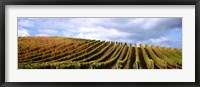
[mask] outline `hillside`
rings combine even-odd
[[[155,46],[142,45],[138,46],[135,44],[130,44],[118,42],[104,41],[94,40],[75,38],[62,37],[50,36],[46,37],[42,36],[29,36],[25,37],[18,37],[18,68],[21,69],[182,69],[182,50],[180,49],[170,48]]]

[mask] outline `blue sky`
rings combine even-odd
[[[29,17],[31,18],[18,18],[18,36],[55,36],[72,37],[90,39],[102,40],[110,41],[125,42],[134,44],[135,43],[140,44],[138,43],[148,44],[152,44],[161,46],[178,48],[182,48],[182,18],[33,18]]]

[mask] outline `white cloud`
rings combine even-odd
[[[62,31],[62,34],[65,36],[69,37],[73,37],[73,34],[67,31]]]
[[[138,19],[134,19],[130,21],[132,23],[138,25],[143,24],[147,21],[146,20],[145,18],[136,18]]]
[[[29,36],[28,30],[24,29],[18,29],[18,36]]]
[[[47,34],[39,34],[36,36],[50,36]]]
[[[145,44],[154,45],[165,46],[169,47],[170,43],[170,39],[169,39],[166,37],[157,37],[159,38],[144,40],[146,41],[141,41],[135,42],[139,45],[141,42],[144,46]]]
[[[177,47],[177,43],[178,44],[182,45],[182,36],[179,35],[179,33],[182,33],[182,19],[180,18],[20,18],[18,22],[18,28],[25,28],[32,32],[27,32],[26,34],[24,30],[18,30],[24,33],[20,35],[36,35],[45,36],[49,35],[74,37],[90,39],[106,40],[122,42],[133,43],[139,43],[139,42],[143,43],[159,45],[169,45],[175,47]]]
[[[81,32],[75,37],[82,38],[92,39],[105,40],[111,40],[115,39],[126,38],[130,36],[132,35],[129,33],[119,31],[116,29],[110,28],[112,29],[107,29],[103,27],[96,27],[90,28],[92,27],[88,28],[90,27],[80,27],[80,29],[76,32]]]
[[[18,23],[19,26],[22,27],[34,27],[34,23],[35,24],[33,21],[29,20],[20,20]]]
[[[42,33],[55,34],[59,32],[57,30],[45,29],[41,29],[39,30],[38,31],[38,32]]]
[[[75,19],[70,19],[70,23],[75,24],[87,26],[93,26],[97,24],[106,22],[107,21],[108,23],[109,19],[110,18],[73,18]]]
[[[169,39],[165,37],[159,37],[161,38],[154,39],[150,39],[151,42],[156,44],[166,41],[170,40]]]
[[[36,18],[26,18],[29,20],[34,20],[38,18]]]
[[[131,20],[131,24],[132,23],[139,26],[140,27],[142,27],[142,29],[153,29],[153,27],[157,26],[159,23],[160,22],[164,19],[161,18],[137,18],[133,20]]]

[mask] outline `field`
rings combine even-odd
[[[94,40],[75,38],[64,37],[50,36],[28,36],[24,37],[18,37],[18,68],[21,69],[182,69],[182,49],[169,48],[165,47],[155,46],[151,45],[151,46],[147,45],[139,44],[141,45],[118,42],[106,41]]]

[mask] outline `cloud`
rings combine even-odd
[[[18,29],[18,36],[29,36],[28,30],[24,29]]]
[[[22,20],[18,21],[18,26],[21,27],[33,27],[34,26],[34,22],[30,20]]]
[[[149,40],[153,43],[160,43],[166,41],[170,40],[169,39],[165,37],[161,37],[157,39],[151,39]]]
[[[38,32],[43,33],[51,34],[55,34],[59,32],[57,30],[45,29],[39,29]]]
[[[49,36],[49,34],[38,34],[35,36]]]
[[[159,46],[169,47],[178,48],[182,48],[182,42],[179,40],[173,40],[166,37],[158,37],[160,38],[146,40],[144,41],[138,41],[136,42],[138,46],[141,42],[144,46],[146,44],[150,45]]]
[[[50,35],[59,36],[74,37],[90,39],[106,40],[122,42],[133,43],[139,43],[139,42],[143,43],[159,45],[166,46],[174,47],[178,48],[182,48],[182,18],[19,18],[18,23],[18,28],[25,28],[29,31],[28,35],[38,36],[36,35]]]
[[[158,38],[152,39],[152,38],[148,40],[142,41],[138,41],[137,43],[149,44],[154,45],[161,45],[166,42],[171,40],[167,39],[169,38],[164,37],[160,37]]]
[[[161,23],[162,19],[163,18],[138,18],[131,21],[131,22],[136,25],[142,28],[143,29],[151,29],[159,24],[160,21]],[[144,26],[141,26],[142,25]]]
[[[119,38],[123,38],[124,39],[130,37],[131,35],[130,33],[122,32],[116,29],[109,29],[102,27],[96,26],[98,27],[89,28],[91,27],[82,27],[77,31],[80,32],[76,37],[81,38],[93,39],[104,40],[113,40],[117,41]]]

